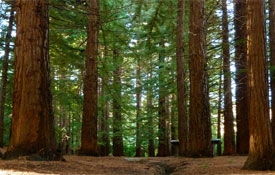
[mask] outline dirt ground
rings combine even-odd
[[[28,174],[32,175],[43,174],[100,174],[104,175],[113,174],[146,175],[144,174],[161,175],[180,175],[187,174],[185,175],[206,174],[275,174],[275,172],[267,171],[266,172],[260,171],[246,171],[241,169],[247,157],[243,156],[226,156],[210,158],[194,158],[172,157],[138,158],[116,157],[97,157],[75,156],[65,156],[66,162],[58,161],[53,161],[49,162],[43,161],[27,161],[24,157],[14,160],[0,160],[0,175],[21,175]]]

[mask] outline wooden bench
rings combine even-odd
[[[170,141],[171,145],[171,149],[172,155],[177,156],[179,155],[179,140],[172,140]],[[221,144],[221,139],[215,138],[216,139],[211,139],[211,141],[213,152],[213,156],[217,155],[215,154],[216,146],[219,144]]]

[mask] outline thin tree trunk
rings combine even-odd
[[[100,155],[103,156],[108,156],[110,152],[110,148],[109,129],[109,105],[107,93],[108,89],[109,81],[105,72],[103,72],[101,86],[101,95],[100,95],[102,99],[101,102],[101,116],[99,126],[99,132],[101,132],[99,139],[99,142],[101,142],[100,147]],[[104,47],[103,55],[104,59],[103,62],[106,63],[108,62],[107,56],[108,50],[106,44]],[[103,39],[105,44],[105,39],[104,35],[103,34]],[[104,64],[103,66],[103,70],[105,70]]]
[[[179,146],[179,154],[182,155],[186,155],[187,151],[188,133],[188,121],[187,117],[186,96],[186,91],[185,84],[184,80],[185,80],[184,59],[183,37],[184,10],[184,0],[178,0],[178,14],[177,29],[176,42],[177,48],[176,46],[177,64],[177,94],[178,100],[177,98],[178,112],[178,126]]]
[[[273,0],[269,0],[269,17],[270,21],[269,28],[269,38],[270,44],[269,42],[270,52],[270,61],[271,71],[270,69],[271,75],[270,75],[271,77],[271,101],[272,119],[272,134],[273,144],[275,147],[275,1]]]
[[[222,80],[222,72],[223,72],[221,68],[220,72],[219,79],[220,84],[219,82],[218,98],[218,116],[216,117],[218,117],[217,121],[218,119],[217,124],[217,138],[220,139],[221,139],[221,125],[222,109],[221,105],[222,103],[222,82],[221,84]],[[222,153],[222,147],[220,142],[217,146],[217,155],[219,155],[219,157]]]
[[[268,90],[267,65],[266,57],[265,30],[265,14],[264,1],[247,0],[247,5],[246,3],[247,11],[247,30],[248,38],[247,42],[248,74],[248,92],[249,114],[250,142],[249,150],[249,154],[243,168],[253,170],[275,170],[275,157],[271,132],[269,109]]]
[[[115,69],[113,75],[114,82],[113,82],[115,90],[115,92],[113,95],[113,155],[116,156],[124,156],[123,144],[122,125],[122,116],[121,98],[121,92],[122,89],[121,80],[122,69],[121,71],[122,58],[120,58],[120,56],[117,50],[115,50],[113,51],[114,57],[114,64]]]
[[[224,103],[225,107],[224,114],[224,150],[223,154],[226,155],[231,155],[235,153],[234,122],[233,112],[232,107],[232,102],[231,81],[230,60],[229,34],[228,25],[229,25],[227,11],[227,2],[226,0],[222,0],[222,13],[223,11],[222,20],[222,45],[223,55],[222,53],[223,59],[223,63],[224,83],[224,99],[225,97]]]
[[[62,154],[66,154],[66,146],[68,142],[68,122],[67,115],[69,114],[67,114],[65,109],[64,106],[60,106],[60,113],[61,115],[59,116],[60,120],[60,124],[59,127],[61,128],[59,144],[59,149],[61,150]]]
[[[88,35],[86,49],[85,71],[84,80],[84,87],[83,91],[84,95],[83,110],[82,126],[81,143],[81,147],[79,153],[81,155],[86,155],[97,156],[99,155],[97,141],[97,116],[98,82],[97,64],[98,50],[98,42],[99,24],[100,26],[99,19],[99,0],[87,0],[88,10],[88,24],[87,33]]]
[[[158,107],[159,123],[158,127],[159,131],[158,130],[159,136],[158,135],[159,141],[158,148],[158,152],[157,156],[169,156],[170,154],[170,145],[169,141],[170,141],[168,133],[169,133],[169,124],[168,126],[169,120],[169,113],[167,103],[168,105],[168,98],[165,86],[165,81],[164,74],[168,72],[165,72],[163,66],[165,64],[165,60],[164,57],[161,52],[160,54],[159,57],[159,65],[160,63],[159,70],[159,92],[158,90],[159,96],[159,103],[158,101],[159,106]],[[160,47],[164,47],[164,43],[163,40],[160,44]]]
[[[249,136],[248,113],[247,90],[248,89],[247,82],[247,63],[246,44],[247,40],[246,33],[246,0],[235,0],[234,8],[235,16],[234,20],[235,30],[235,54],[236,76],[235,80],[236,84],[236,119],[237,127],[236,148],[236,152],[241,155],[248,154],[249,148]]]
[[[102,136],[102,140],[103,144],[101,147],[101,152],[102,156],[108,156],[110,153],[110,142],[109,129],[110,131],[109,126],[109,104],[107,101],[104,106],[103,113],[103,119],[101,123],[101,127],[103,132]]]
[[[178,118],[176,109],[174,105],[171,105],[171,110],[170,108],[171,112],[171,141],[174,140],[178,140],[179,136],[178,138]],[[177,155],[179,152],[178,148],[174,146],[171,143],[171,155]],[[171,101],[176,101],[176,94],[171,94]]]
[[[12,4],[11,7],[10,12],[9,23],[7,28],[7,32],[5,40],[5,48],[3,60],[2,78],[0,99],[0,147],[3,147],[4,145],[4,139],[3,141],[4,135],[4,127],[5,129],[4,122],[5,105],[6,101],[6,95],[7,81],[8,79],[7,74],[8,76],[9,62],[10,49],[11,37],[12,29],[14,21],[14,9]]]
[[[148,153],[149,157],[154,157],[155,155],[155,147],[154,138],[155,136],[154,131],[153,110],[154,106],[153,105],[153,99],[152,84],[150,83],[148,83],[147,94],[147,108],[148,128],[148,133],[150,133],[148,137],[148,143],[149,141],[148,148]],[[152,71],[150,67],[149,74],[149,76],[148,77],[150,81],[152,78]]]
[[[141,135],[141,102],[141,69],[141,65],[140,60],[138,57],[137,69],[137,73],[136,90],[136,111],[137,109],[136,118],[136,156],[138,157],[142,156],[141,141],[142,140]]]
[[[66,148],[66,154],[71,154],[72,146],[71,142],[72,138],[72,123],[73,119],[72,121],[73,116],[70,112],[68,115],[68,127],[67,136],[68,136]]]
[[[101,134],[99,134],[99,138],[100,146],[99,144],[100,154],[102,156],[108,156],[110,152],[109,133],[109,127],[108,123],[109,115],[109,106],[108,102],[106,98],[106,85],[107,81],[105,80],[107,79],[103,74],[102,81],[102,82],[99,96],[103,99],[101,99],[100,107],[99,124],[98,122],[99,127],[97,128],[99,128],[98,132]]]

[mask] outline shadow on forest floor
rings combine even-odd
[[[188,174],[192,175],[197,174],[275,174],[275,172],[269,171],[264,172],[260,171],[246,171],[241,169],[247,157],[245,156],[226,156],[210,158],[195,158],[173,157],[136,158],[118,157],[99,157],[77,156],[64,156],[66,160],[65,162],[59,161],[27,161],[25,156],[15,160],[0,160],[0,174],[66,174],[125,174],[138,175],[151,174],[162,175],[167,174],[177,175]]]

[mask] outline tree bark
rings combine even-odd
[[[177,98],[178,114],[178,127],[179,147],[179,154],[182,155],[186,155],[187,153],[188,132],[188,121],[187,117],[186,96],[185,80],[184,59],[183,37],[184,10],[184,0],[178,0],[178,12],[176,40],[176,46],[177,66],[177,94],[178,100]]]
[[[221,126],[222,110],[222,106],[221,108],[222,104],[222,83],[219,83],[218,96],[218,106],[217,127],[217,138],[220,139],[221,139]],[[217,146],[217,154],[219,157],[222,153],[222,147],[220,142]],[[221,68],[219,78],[219,82],[222,82],[222,75],[223,71]]]
[[[101,133],[99,138],[100,146],[100,155],[103,156],[108,156],[110,152],[110,145],[109,130],[110,132],[109,125],[109,108],[110,106],[108,98],[108,87],[110,84],[110,83],[105,72],[104,72],[102,76],[101,88],[100,92],[101,92],[100,96],[101,96],[100,104],[101,114],[99,126],[99,133]],[[103,33],[103,40],[104,44],[103,59],[102,61],[106,63],[108,62],[107,55],[108,55],[108,51],[107,49],[105,36]],[[105,67],[102,68],[105,70]]]
[[[14,12],[13,3],[10,8],[11,8],[10,11],[9,24],[8,22],[7,32],[5,40],[5,48],[4,52],[3,63],[2,68],[3,66],[2,73],[2,77],[0,100],[0,147],[3,147],[4,145],[4,133],[5,129],[4,120],[5,109],[6,97],[6,93],[8,77],[9,62],[9,58],[11,47],[10,49],[11,37],[12,29],[14,21]]]
[[[153,109],[154,108],[153,101],[153,91],[152,86],[153,86],[151,82],[148,83],[147,92],[147,108],[148,128],[148,133],[151,133],[148,136],[148,153],[149,157],[154,157],[155,155],[155,146],[154,139],[155,141],[154,125],[153,112],[154,114]],[[149,68],[148,73],[149,71],[148,79],[151,80],[152,78],[152,69],[150,65]],[[150,64],[151,66],[151,61]]]
[[[229,26],[227,11],[227,2],[226,0],[222,0],[222,13],[223,11],[222,20],[222,51],[223,63],[224,83],[224,103],[225,107],[224,114],[224,150],[223,154],[226,155],[230,155],[235,154],[235,143],[234,124],[234,120],[232,106],[232,102],[231,81],[230,61],[230,57],[229,35],[228,24]]]
[[[190,1],[190,18],[189,29],[190,27],[189,36],[189,53],[190,59],[189,63],[190,75],[190,93],[189,124],[188,147],[188,155],[192,157],[206,157],[213,156],[211,141],[211,129],[210,114],[208,92],[208,80],[206,67],[207,59],[206,61],[205,36],[205,30],[204,7],[205,1],[201,0],[199,1]]]
[[[247,0],[247,5],[246,3],[247,11],[247,42],[248,74],[248,93],[249,115],[250,141],[249,150],[249,154],[243,168],[253,170],[275,170],[275,162],[274,151],[271,133],[271,129],[269,115],[268,87],[267,70],[266,52],[265,37],[265,14],[264,1]]]
[[[175,106],[171,105],[170,108],[171,124],[171,139],[170,143],[171,147],[171,155],[175,155],[175,156],[179,155],[179,148],[176,147],[172,145],[171,141],[174,140],[179,140],[178,133],[178,123],[177,108],[176,110]],[[172,94],[171,97],[171,101],[176,101],[176,94]]]
[[[86,50],[85,70],[84,81],[84,91],[83,89],[84,97],[83,110],[82,127],[81,142],[81,146],[79,154],[84,155],[98,156],[99,154],[98,150],[97,137],[97,115],[98,83],[97,63],[98,51],[98,36],[100,23],[99,20],[99,4],[98,0],[87,0],[88,10],[88,23],[87,34],[88,34]]]
[[[271,68],[270,72],[271,84],[271,101],[272,119],[272,132],[273,146],[275,146],[275,1],[273,0],[269,0],[269,17],[270,21],[269,28],[269,36],[270,58],[270,64]]]
[[[142,126],[141,117],[141,91],[142,93],[141,86],[141,67],[140,58],[138,58],[137,65],[137,75],[136,86],[136,111],[137,109],[136,118],[136,157],[138,157],[142,156],[141,141],[142,141],[141,134],[141,124]]]
[[[114,61],[113,61],[115,69],[113,73],[113,87],[115,90],[113,96],[113,155],[116,156],[124,156],[124,147],[123,143],[122,126],[122,108],[121,103],[122,97],[121,93],[122,89],[121,76],[122,72],[121,65],[123,60],[124,59],[120,57],[118,50],[114,50],[113,52],[114,56]]]
[[[246,33],[246,0],[235,0],[234,7],[235,16],[234,20],[235,30],[235,54],[236,76],[235,80],[236,84],[236,119],[237,127],[236,148],[236,152],[241,155],[248,154],[249,148],[249,136],[248,113],[247,90],[248,89],[247,82],[247,63],[246,44],[247,40]]]
[[[48,2],[44,0],[16,0],[16,22],[17,26],[16,31],[15,65],[14,82],[13,105],[12,126],[10,143],[5,158],[14,158],[23,155],[29,155],[34,153],[43,152],[43,159],[49,160],[53,160],[55,153],[52,153],[56,150],[55,140],[54,119],[52,107],[52,97],[50,89],[50,76],[48,31],[49,27],[48,14]]]
[[[160,63],[159,70],[159,88],[158,92],[159,96],[158,103],[158,117],[159,115],[158,134],[159,143],[158,146],[158,152],[157,156],[161,157],[162,156],[169,156],[170,154],[170,145],[169,140],[170,142],[169,131],[169,127],[168,123],[170,123],[169,118],[168,102],[168,98],[165,85],[165,79],[164,74],[168,72],[164,72],[164,68],[165,60],[162,52],[159,55],[159,65]],[[160,41],[160,47],[164,47],[164,41]]]
[[[99,144],[100,154],[102,156],[108,156],[110,152],[110,148],[109,133],[109,121],[108,123],[109,117],[109,103],[106,97],[107,84],[108,84],[107,80],[106,80],[107,78],[103,76],[102,79],[101,89],[100,91],[101,101],[100,105],[101,104],[100,116],[98,126],[99,124],[99,138],[100,146]]]

